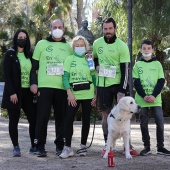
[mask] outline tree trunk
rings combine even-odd
[[[82,28],[81,27],[82,17],[83,3],[83,0],[77,0],[77,18],[76,22],[77,20],[78,29]]]

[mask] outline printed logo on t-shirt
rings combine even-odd
[[[139,67],[139,74],[142,74],[143,72],[143,68],[141,67]]]
[[[53,50],[52,46],[53,48],[53,46],[51,45],[47,47],[46,50],[48,52],[54,51]]]
[[[103,47],[99,47],[98,49],[98,53],[101,54],[103,53]]]

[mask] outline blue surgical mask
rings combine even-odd
[[[76,54],[80,56],[84,55],[86,51],[85,47],[75,47],[75,50],[74,50]]]

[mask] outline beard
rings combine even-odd
[[[114,37],[115,33],[107,33],[103,35],[108,39],[112,39]]]

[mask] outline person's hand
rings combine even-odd
[[[30,87],[30,91],[34,94],[36,94],[38,90],[38,86],[36,84],[32,84]]]
[[[148,98],[148,101],[149,103],[153,103],[155,101],[155,97],[152,95],[151,94]]]
[[[118,92],[117,95],[117,104],[121,98],[125,96],[125,93]]]
[[[72,92],[70,91],[69,90],[68,97],[68,104],[70,107],[70,103],[72,107],[76,107],[77,105],[76,99]]]
[[[85,56],[86,61],[89,57],[93,59],[91,60],[94,60],[94,58],[92,54],[87,53]]]
[[[18,102],[18,98],[16,94],[14,94],[10,96],[10,101],[15,104]]]
[[[94,106],[95,106],[96,102],[96,95],[94,95],[94,97],[91,102],[91,105]]]
[[[149,96],[145,96],[144,99],[147,103],[148,102]]]
[[[101,66],[96,66],[96,70],[98,74],[99,73],[100,67]]]

